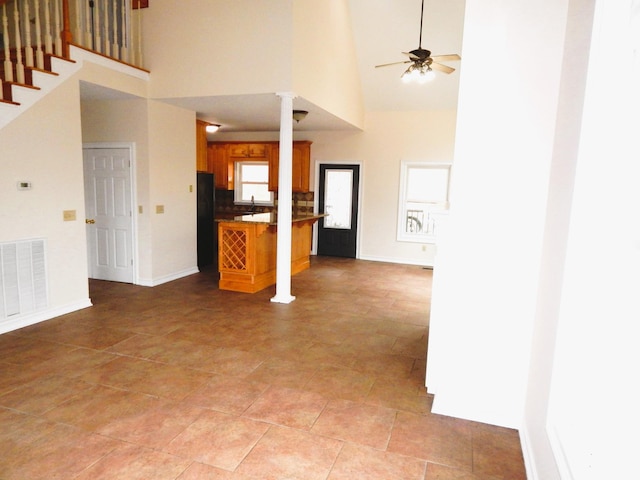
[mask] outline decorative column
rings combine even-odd
[[[278,303],[290,303],[296,298],[291,293],[291,252],[292,230],[292,191],[293,117],[293,99],[295,95],[290,92],[276,94],[281,98],[281,104],[278,188],[277,225],[276,295],[270,301]]]

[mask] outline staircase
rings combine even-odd
[[[2,98],[0,98],[0,130],[14,119],[76,72],[79,66],[75,61],[56,56],[52,54],[45,55],[44,68],[28,67],[24,69],[24,82],[6,81],[3,71],[0,75],[2,86]]]
[[[80,68],[80,62],[76,62],[71,58],[70,51],[74,47],[94,52],[124,64],[140,68],[142,64],[141,31],[141,9],[144,5],[141,0],[0,0],[0,129],[6,125],[40,99],[67,79]]]

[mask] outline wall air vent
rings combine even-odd
[[[35,239],[23,241],[0,243],[0,320],[33,312],[44,309],[48,306],[47,290],[45,248],[45,239]]]

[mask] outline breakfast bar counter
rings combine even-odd
[[[230,219],[218,219],[219,257],[219,289],[248,293],[254,293],[276,283],[276,257],[277,217],[275,213],[259,213],[235,216]],[[294,275],[310,267],[309,257],[311,249],[312,225],[326,214],[313,214],[309,215],[292,215],[291,275]]]

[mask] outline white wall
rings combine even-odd
[[[199,96],[265,93],[291,90],[292,83],[292,0],[271,0],[267,2],[258,2],[251,0],[189,0],[164,0],[150,4],[150,8],[143,10],[144,59],[145,67],[153,72],[151,91],[152,97],[195,97]]]
[[[293,92],[356,126],[363,126],[364,110],[355,46],[352,33],[348,0],[294,0],[293,5],[293,32],[292,36],[293,56]]]
[[[88,296],[86,244],[84,217],[84,199],[79,94],[77,78],[74,77],[60,86],[14,120],[0,131],[0,243],[33,238],[45,238],[47,242],[46,254],[49,288],[49,306],[47,310],[26,318],[20,318],[10,324],[0,325],[1,332],[91,305]],[[76,210],[76,220],[63,222],[63,210]],[[18,191],[16,185],[18,181],[31,181],[32,190]]]
[[[143,99],[128,100],[84,101],[82,107],[83,142],[87,143],[102,142],[130,142],[135,144],[136,211],[137,239],[137,282],[144,285],[155,285],[197,271],[196,233],[195,113],[162,103]],[[163,205],[165,214],[155,214],[157,205]],[[193,191],[189,192],[189,186],[193,186]]]
[[[553,480],[560,478],[558,469],[549,439],[547,428],[548,406],[555,353],[556,337],[566,255],[566,246],[570,222],[575,170],[578,156],[587,68],[589,58],[593,11],[593,0],[570,0],[567,29],[555,142],[551,167],[540,278],[531,352],[531,359],[522,435],[534,478]]]
[[[356,126],[363,125],[363,106],[354,47],[351,33],[348,4],[347,0],[327,0],[320,2],[313,0],[272,0],[265,2],[246,0],[225,1],[221,0],[167,0],[153,4],[143,11],[144,65],[153,72],[150,90],[151,98],[196,97],[291,92]],[[319,24],[322,28],[309,28]]]
[[[545,1],[528,9],[498,0],[486,0],[480,4],[468,4],[463,54],[465,69],[461,83],[450,232],[437,260],[434,278],[427,385],[435,393],[434,412],[520,429],[529,478],[549,480],[564,479],[630,478],[636,470],[636,447],[628,435],[640,426],[637,404],[638,355],[636,325],[640,312],[637,293],[640,288],[640,230],[637,219],[640,144],[637,139],[640,105],[640,2],[595,0]],[[482,77],[482,53],[474,51],[482,34],[486,35],[482,49],[504,58],[513,58],[498,76]],[[536,54],[526,48],[545,52],[545,69],[526,63]],[[472,234],[483,223],[495,234],[487,239]],[[615,85],[610,72],[597,60],[603,58],[616,67]],[[496,206],[496,219],[481,214],[486,205]],[[487,111],[498,113],[488,120]]]
[[[640,224],[637,219],[640,194],[637,181],[640,177],[638,129],[640,122],[640,3],[636,0],[609,1],[595,0],[588,7],[595,5],[591,38],[591,61],[588,66],[575,174],[562,293],[558,314],[558,324],[548,416],[546,426],[562,478],[593,480],[605,478],[631,478],[637,475],[637,442],[630,437],[640,426],[637,379],[640,374],[640,352],[637,345],[638,335],[640,276]],[[598,60],[605,57],[616,67],[615,85],[611,76]]]
[[[448,235],[439,250],[434,276],[427,378],[427,388],[435,395],[433,412],[516,428],[521,427],[529,367],[529,354],[536,303],[550,166],[552,155],[567,8],[567,1],[548,0],[532,3],[503,0],[485,0],[467,4],[462,55],[464,62],[461,77]],[[486,62],[489,58],[504,59],[496,69]],[[544,67],[535,59],[539,58],[543,51]]]
[[[152,285],[189,274],[197,271],[197,224],[195,118],[195,113],[158,102],[149,101],[149,162],[150,206],[152,243],[148,246],[153,254]],[[164,214],[155,214],[157,205],[164,205]]]

